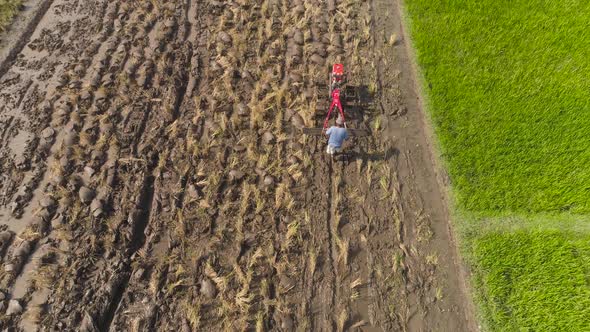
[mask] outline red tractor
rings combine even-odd
[[[330,94],[331,96],[333,90],[342,88],[345,84],[346,82],[346,78],[344,72],[344,68],[343,64],[334,64],[332,68],[332,70],[330,74]]]
[[[344,64],[334,64],[329,75],[329,87],[330,105],[321,130],[318,128],[303,128],[303,133],[309,135],[320,135],[324,133],[328,127],[332,114],[340,117],[344,123],[344,127],[348,130],[350,136],[365,136],[369,133],[365,130],[354,129],[348,128],[344,109],[347,100],[354,100],[355,96],[354,89],[347,87],[347,78],[344,72]],[[338,111],[338,113],[334,112],[335,107]]]
[[[331,98],[331,103],[323,126],[323,130],[326,130],[328,126],[331,114],[334,108],[338,108],[339,114],[344,123],[344,126],[347,127],[346,123],[346,119],[340,98],[341,98],[341,91],[344,91],[344,86],[346,82],[346,78],[344,74],[344,66],[341,64],[334,64],[332,70],[330,74],[329,85],[329,94]]]

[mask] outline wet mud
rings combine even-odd
[[[163,1],[45,0],[0,68],[0,327],[29,331],[198,331],[245,330],[268,331],[471,331],[473,325],[461,284],[443,195],[438,184],[416,96],[396,1],[294,0],[221,1],[205,0]],[[329,102],[327,81],[331,63],[342,62],[348,74],[350,94],[346,104],[349,127],[370,130],[370,137],[354,137],[345,145],[346,156],[334,160],[324,153],[326,138],[301,135],[300,128],[321,126]]]

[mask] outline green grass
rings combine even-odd
[[[0,32],[4,31],[5,28],[11,23],[14,16],[18,10],[23,0],[0,0]]]
[[[494,212],[505,210],[521,212],[568,211],[576,213],[590,212],[590,153],[588,141],[590,130],[590,55],[590,1],[498,0],[406,0],[406,6],[411,18],[412,34],[429,98],[431,114],[459,203],[465,210]]]
[[[455,220],[464,256],[470,268],[481,322],[486,331],[590,331],[590,33],[590,2],[578,0],[555,1],[549,0],[404,0],[406,17],[418,58],[428,114],[434,125],[443,157],[451,178]]]
[[[480,319],[484,331],[589,331],[590,313],[590,215],[582,216],[565,213],[560,214],[518,215],[503,215],[491,217],[482,214],[466,213],[458,213],[456,227],[461,237],[462,251],[470,267],[472,284],[476,292],[474,297],[478,305]]]
[[[521,231],[511,233],[502,232],[485,234],[475,240],[472,254],[476,262],[474,266],[480,273],[476,273],[475,284],[482,290],[480,298],[481,308],[487,318],[488,329],[497,331],[588,331],[590,327],[590,235],[582,236],[555,231]]]

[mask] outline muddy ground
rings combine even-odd
[[[423,119],[415,91],[396,1],[303,0],[186,0],[182,1],[28,0],[36,8],[25,28],[13,30],[6,60],[0,66],[0,240],[0,325],[10,330],[73,331],[219,331],[223,330],[328,331],[470,331],[475,330],[450,233],[446,206],[438,184]],[[324,153],[325,139],[301,135],[301,126],[321,126],[327,105],[327,76],[333,62],[344,62],[353,93],[347,106],[350,127],[369,129],[372,136],[348,141],[348,159],[334,162]]]

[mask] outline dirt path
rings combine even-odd
[[[448,230],[448,215],[436,178],[403,38],[395,1],[303,1],[269,0],[220,2],[208,0],[159,1],[53,0],[25,33],[17,56],[10,57],[0,77],[0,220],[4,225],[0,237],[2,302],[0,326],[28,330],[91,331],[263,330],[474,331]],[[351,140],[347,162],[331,161],[324,152],[325,140],[301,135],[296,127],[320,125],[326,102],[327,70],[332,62],[344,62],[357,98],[348,104],[350,126],[372,129],[372,137]]]

